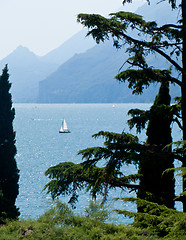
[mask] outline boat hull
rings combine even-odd
[[[59,131],[59,133],[70,133],[70,131]]]

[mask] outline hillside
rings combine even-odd
[[[77,54],[68,61],[59,67],[57,71],[52,74],[39,84],[39,103],[84,103],[82,102],[90,103],[97,103],[101,102],[105,103],[110,102],[110,103],[115,102],[152,102],[154,95],[153,93],[150,97],[148,93],[146,93],[142,96],[132,96],[130,91],[127,86],[123,84],[119,84],[114,78],[126,57],[122,51],[115,50],[110,42],[105,42],[107,43],[98,45],[84,53],[80,54]]]
[[[1,69],[8,63],[10,78],[12,85],[11,90],[14,102],[66,103],[85,102],[90,103],[105,102],[152,102],[157,91],[157,86],[151,88],[145,91],[142,96],[132,96],[126,84],[119,84],[114,78],[122,65],[126,61],[127,57],[124,49],[117,50],[113,48],[112,43],[106,42],[97,46],[91,37],[87,38],[85,37],[87,30],[83,29],[61,45],[44,56],[40,57],[36,55],[27,48],[20,46],[14,51],[0,62]],[[167,8],[167,2],[156,5],[151,0],[151,7],[146,4],[137,10],[137,13],[143,15],[149,20],[157,19],[158,23],[165,22],[173,22],[177,17],[177,12]],[[156,54],[149,58],[149,65],[154,66],[157,68],[169,67],[166,61],[163,62]],[[178,89],[174,89],[174,96],[179,95]]]
[[[40,57],[36,55],[27,48],[22,46],[17,47],[14,51],[5,58],[0,61],[0,69],[4,68],[5,64],[9,64],[8,65],[10,76],[10,80],[12,83],[11,91],[13,96],[13,101],[25,103],[26,102],[37,102],[38,97],[39,81],[44,79],[58,68],[62,64],[69,59],[76,53],[80,53],[85,51],[95,45],[95,42],[90,38],[85,38],[85,31],[83,30],[76,34],[71,38],[60,46],[44,56]]]
[[[157,92],[158,87],[155,85],[144,91],[144,94],[140,96],[131,95],[131,91],[126,84],[120,84],[113,78],[118,72],[120,68],[126,60],[127,56],[125,53],[125,49],[121,49],[117,50],[113,47],[111,42],[107,41],[104,44],[102,43],[83,53],[74,55],[72,58],[60,66],[58,70],[39,83],[39,96],[38,101],[41,103],[79,103],[84,102],[88,103],[111,102],[115,102],[119,103],[124,102],[152,102]],[[153,5],[153,0],[151,6],[145,5],[136,10],[138,14],[142,15],[151,20],[156,19],[160,24],[164,22],[173,22],[177,17],[178,13],[173,11],[167,7],[168,2],[156,5]],[[149,56],[148,61],[149,65],[158,68],[164,69],[170,67],[168,63],[156,54]],[[172,87],[173,96],[179,95],[179,91],[177,87]],[[136,37],[135,32],[131,30],[130,34]],[[156,15],[158,11],[161,15]]]
[[[51,51],[47,54],[42,57],[42,61],[48,62],[52,62],[59,66],[64,63],[69,59],[75,54],[82,53],[96,45],[95,41],[90,37],[86,38],[85,36],[86,34],[86,30],[84,29],[79,32],[66,41],[57,48]]]
[[[10,82],[12,82],[11,92],[13,96],[13,101],[16,102],[36,102],[36,101],[38,94],[38,82],[42,79],[46,77],[57,68],[56,64],[52,63],[43,62],[41,58],[36,55],[27,48],[22,46],[18,46],[12,53],[2,60],[0,62],[0,69],[4,68],[5,64],[8,64],[9,71],[10,77]]]

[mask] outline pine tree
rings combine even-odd
[[[69,163],[62,163],[48,169],[45,174],[52,180],[45,186],[54,199],[61,194],[71,196],[69,202],[73,204],[78,200],[77,190],[80,190],[85,187],[95,199],[101,193],[104,202],[106,200],[110,189],[114,189],[118,188],[123,189],[125,188],[131,191],[137,191],[137,196],[142,199],[164,205],[174,209],[174,183],[173,172],[163,173],[168,168],[172,168],[174,157],[171,151],[171,147],[165,148],[166,145],[171,143],[171,124],[180,108],[176,105],[170,105],[170,99],[168,83],[162,83],[158,94],[150,110],[145,111],[137,109],[130,109],[129,114],[133,117],[128,121],[130,128],[136,127],[139,133],[143,129],[148,121],[147,135],[148,137],[146,144],[141,144],[136,136],[124,132],[120,133],[106,132],[101,131],[93,136],[94,138],[103,137],[105,140],[104,147],[93,147],[78,151],[84,161],[79,164]],[[135,164],[139,169],[138,173],[130,175],[125,175],[122,168],[129,164]],[[102,162],[104,167],[98,167],[98,162]],[[138,206],[138,210],[142,212],[143,208]],[[139,179],[139,184],[135,183]]]
[[[13,219],[18,217],[19,213],[18,208],[14,205],[18,194],[18,188],[19,170],[18,170],[15,158],[16,153],[15,138],[15,133],[13,130],[13,120],[15,115],[15,111],[12,107],[12,100],[11,93],[9,92],[11,85],[9,81],[9,77],[7,65],[6,65],[0,77],[0,221],[6,218]]]
[[[139,159],[138,152],[144,148],[138,143],[138,138],[128,133],[117,133],[101,131],[93,135],[93,138],[103,138],[105,139],[103,147],[92,147],[79,151],[78,154],[82,156],[83,162],[79,164],[75,164],[71,162],[65,162],[49,168],[44,174],[52,180],[44,187],[47,189],[47,193],[51,193],[53,199],[60,195],[69,195],[70,197],[69,203],[70,203],[74,206],[78,198],[78,194],[79,190],[85,189],[90,192],[91,196],[95,199],[100,194],[103,198],[103,202],[106,200],[110,189],[114,189],[118,188],[122,189],[126,188],[132,190],[140,189],[140,186],[134,182],[139,179],[138,174],[124,175],[121,168],[127,164],[137,164]],[[98,167],[97,164],[101,162],[101,160],[104,167]]]
[[[47,184],[48,192],[52,193],[54,197],[60,194],[75,194],[77,189],[85,187],[91,191],[92,196],[101,193],[106,197],[110,188],[128,188],[134,190],[138,190],[138,196],[146,200],[150,196],[149,200],[163,204],[173,208],[174,204],[174,185],[173,174],[163,175],[163,171],[167,168],[173,167],[173,160],[174,156],[185,165],[185,153],[183,150],[180,155],[172,155],[171,147],[165,149],[165,146],[172,141],[170,124],[175,121],[183,133],[183,140],[185,140],[186,117],[185,112],[185,99],[186,93],[184,86],[185,82],[184,61],[184,36],[185,22],[181,21],[175,24],[166,24],[159,27],[155,21],[148,22],[143,19],[143,17],[136,14],[124,12],[113,13],[107,18],[94,14],[78,14],[78,21],[90,30],[87,35],[91,35],[98,42],[112,38],[116,48],[121,48],[128,44],[127,52],[131,55],[126,62],[130,65],[130,68],[119,73],[116,77],[118,81],[123,82],[128,81],[130,87],[135,94],[142,94],[145,87],[155,82],[161,83],[160,91],[151,109],[146,112],[139,110],[130,111],[135,117],[140,118],[139,122],[133,122],[134,118],[130,123],[137,126],[137,131],[144,127],[147,121],[149,121],[147,132],[147,143],[143,145],[138,142],[135,137],[126,133],[119,134],[104,132],[100,132],[93,137],[105,137],[104,148],[90,148],[80,151],[84,162],[78,165],[63,163],[58,166],[50,168],[46,173],[52,180]],[[156,53],[167,60],[179,73],[182,79],[173,76],[170,69],[157,69],[148,65],[148,60],[147,55]],[[170,106],[170,99],[167,82],[177,84],[182,90],[181,100],[178,105]],[[128,176],[124,176],[121,170],[122,166],[129,163],[137,164],[140,170],[138,174]],[[103,159],[107,160],[106,166],[100,169],[96,165],[98,161],[102,161]],[[134,37],[127,32],[129,28],[139,32]],[[183,201],[184,212],[186,208],[185,197],[184,195],[177,200]],[[151,171],[155,166],[154,176],[154,180],[148,181],[152,176]],[[183,67],[176,60],[182,55]],[[140,184],[135,184],[135,179],[140,179]],[[171,0],[173,9],[175,6],[175,2]],[[184,11],[184,0],[181,7]],[[183,190],[186,182],[183,179]],[[76,200],[78,195],[74,195]],[[184,19],[184,13],[181,18]],[[161,135],[163,132],[163,139]]]
[[[128,86],[132,89],[134,94],[142,94],[145,87],[148,87],[151,83],[158,82],[168,82],[176,84],[180,87],[181,93],[181,120],[177,118],[177,122],[182,132],[182,138],[181,140],[186,141],[186,76],[185,71],[186,67],[185,42],[186,2],[185,0],[183,0],[179,6],[181,7],[181,13],[179,21],[174,24],[165,24],[160,26],[154,21],[145,21],[143,17],[137,14],[122,11],[110,14],[110,17],[106,18],[96,14],[78,14],[78,21],[90,30],[87,35],[91,35],[95,39],[97,43],[113,38],[114,46],[120,50],[123,46],[130,56],[126,62],[130,65],[129,69],[120,72],[116,77],[117,81],[124,82],[128,81],[129,85]],[[148,56],[155,53],[167,61],[170,65],[169,69],[157,69],[153,66],[148,65]],[[186,165],[186,152],[182,150],[182,156],[178,158],[184,168]],[[183,193],[179,199],[183,204],[184,211],[186,211],[186,197]],[[175,78],[170,69],[173,68],[179,73]],[[186,191],[186,181],[183,176],[183,191]],[[172,8],[176,8],[176,1],[171,1]],[[129,33],[129,29],[134,30]],[[178,61],[181,59],[182,64]],[[135,35],[131,35],[134,31]],[[126,50],[126,44],[128,47]]]

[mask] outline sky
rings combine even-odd
[[[64,0],[0,0],[0,60],[5,57],[13,51],[20,45],[28,48],[36,54],[42,56],[54,49],[58,47],[72,36],[83,28],[82,24],[77,23],[76,18],[78,13],[97,13],[106,16],[110,13],[116,11],[120,8],[124,11],[134,11],[143,4],[145,0],[133,0],[133,4],[128,4],[122,5],[122,0]]]

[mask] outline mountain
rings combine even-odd
[[[107,43],[103,45],[98,45],[88,50],[84,53],[75,55],[69,60],[59,67],[57,71],[52,74],[39,84],[39,102],[55,103],[64,102],[70,103],[83,102],[114,102],[114,95],[121,97],[122,88],[114,83],[117,82],[113,80],[115,74],[121,65],[120,57],[120,53],[109,44],[111,43]],[[106,90],[108,94],[104,94],[104,90]],[[123,103],[123,98],[119,101]]]
[[[98,45],[82,54],[77,54],[65,63],[59,67],[57,71],[53,73],[44,80],[39,83],[39,103],[46,103],[97,103],[101,102],[106,103],[119,102],[117,103],[128,102],[152,102],[157,92],[158,86],[155,85],[144,92],[142,96],[132,95],[130,90],[126,84],[119,84],[114,78],[121,66],[127,58],[127,54],[113,48],[111,41],[106,43]],[[151,61],[159,63],[158,59],[154,58],[149,60]]]
[[[84,29],[79,32],[71,37],[70,39],[66,41],[61,45],[57,48],[49,52],[49,53],[42,57],[42,60],[46,62],[52,62],[57,64],[57,66],[59,66],[65,62],[72,57],[73,57],[74,54],[82,53],[96,45],[95,41],[90,37],[84,37],[86,36],[87,30]]]
[[[43,80],[50,74],[56,70],[59,66],[70,58],[76,53],[83,52],[95,45],[95,42],[90,38],[85,38],[85,30],[82,30],[60,46],[54,50],[50,52],[44,56],[40,57],[36,55],[27,48],[22,46],[17,47],[14,51],[5,58],[0,61],[0,69],[4,68],[5,64],[8,64],[9,71],[10,77],[10,82],[12,82],[11,92],[13,96],[13,102],[36,102],[38,98],[39,81]]]
[[[94,41],[91,37],[85,39],[87,28],[76,34],[71,38],[60,46],[44,56],[40,57],[36,55],[27,48],[20,46],[14,51],[0,62],[1,70],[8,62],[8,65],[12,86],[11,90],[14,102],[34,102],[38,101],[43,103],[78,102],[152,102],[156,93],[153,86],[144,92],[142,96],[131,95],[131,91],[126,84],[119,84],[114,78],[120,68],[127,58],[124,49],[116,50],[109,41],[104,44],[96,45]],[[137,14],[145,15],[147,19],[157,19],[160,23],[163,21],[170,22],[177,18],[177,13],[168,9],[165,1],[158,5],[152,0],[151,7],[145,5],[138,9]],[[149,58],[149,64],[156,67],[168,66],[167,62],[163,62],[158,56],[154,55]],[[173,89],[175,95],[179,94],[178,90]]]
[[[83,53],[74,55],[73,57],[59,67],[56,72],[53,73],[39,83],[39,96],[38,101],[41,103],[80,103],[87,102],[85,103],[112,102],[152,102],[158,90],[158,85],[153,85],[143,92],[145,93],[140,96],[132,95],[130,89],[128,89],[127,83],[123,84],[119,84],[114,78],[122,65],[128,57],[124,49],[117,50],[113,47],[111,42],[107,41],[105,43],[96,46]],[[177,18],[177,13],[167,10],[167,3],[155,5],[152,0],[152,7],[145,5],[137,10],[137,14],[145,15],[147,19],[157,19],[160,24],[162,21],[162,15],[157,16],[157,12],[164,13],[163,21],[170,22]],[[156,66],[156,68],[168,68],[169,66],[168,62],[156,54],[154,54],[148,57],[148,62],[150,66]],[[173,96],[179,95],[179,89],[176,87],[172,87]],[[135,31],[131,31],[131,35],[135,36]]]
[[[36,55],[27,48],[22,46],[18,46],[12,53],[2,60],[0,62],[0,69],[4,68],[5,64],[8,64],[9,71],[10,77],[10,82],[12,82],[11,92],[13,96],[13,101],[16,102],[35,102],[37,98],[38,94],[38,82],[46,77],[58,67],[55,64],[51,63],[47,63],[42,61],[41,58]]]

